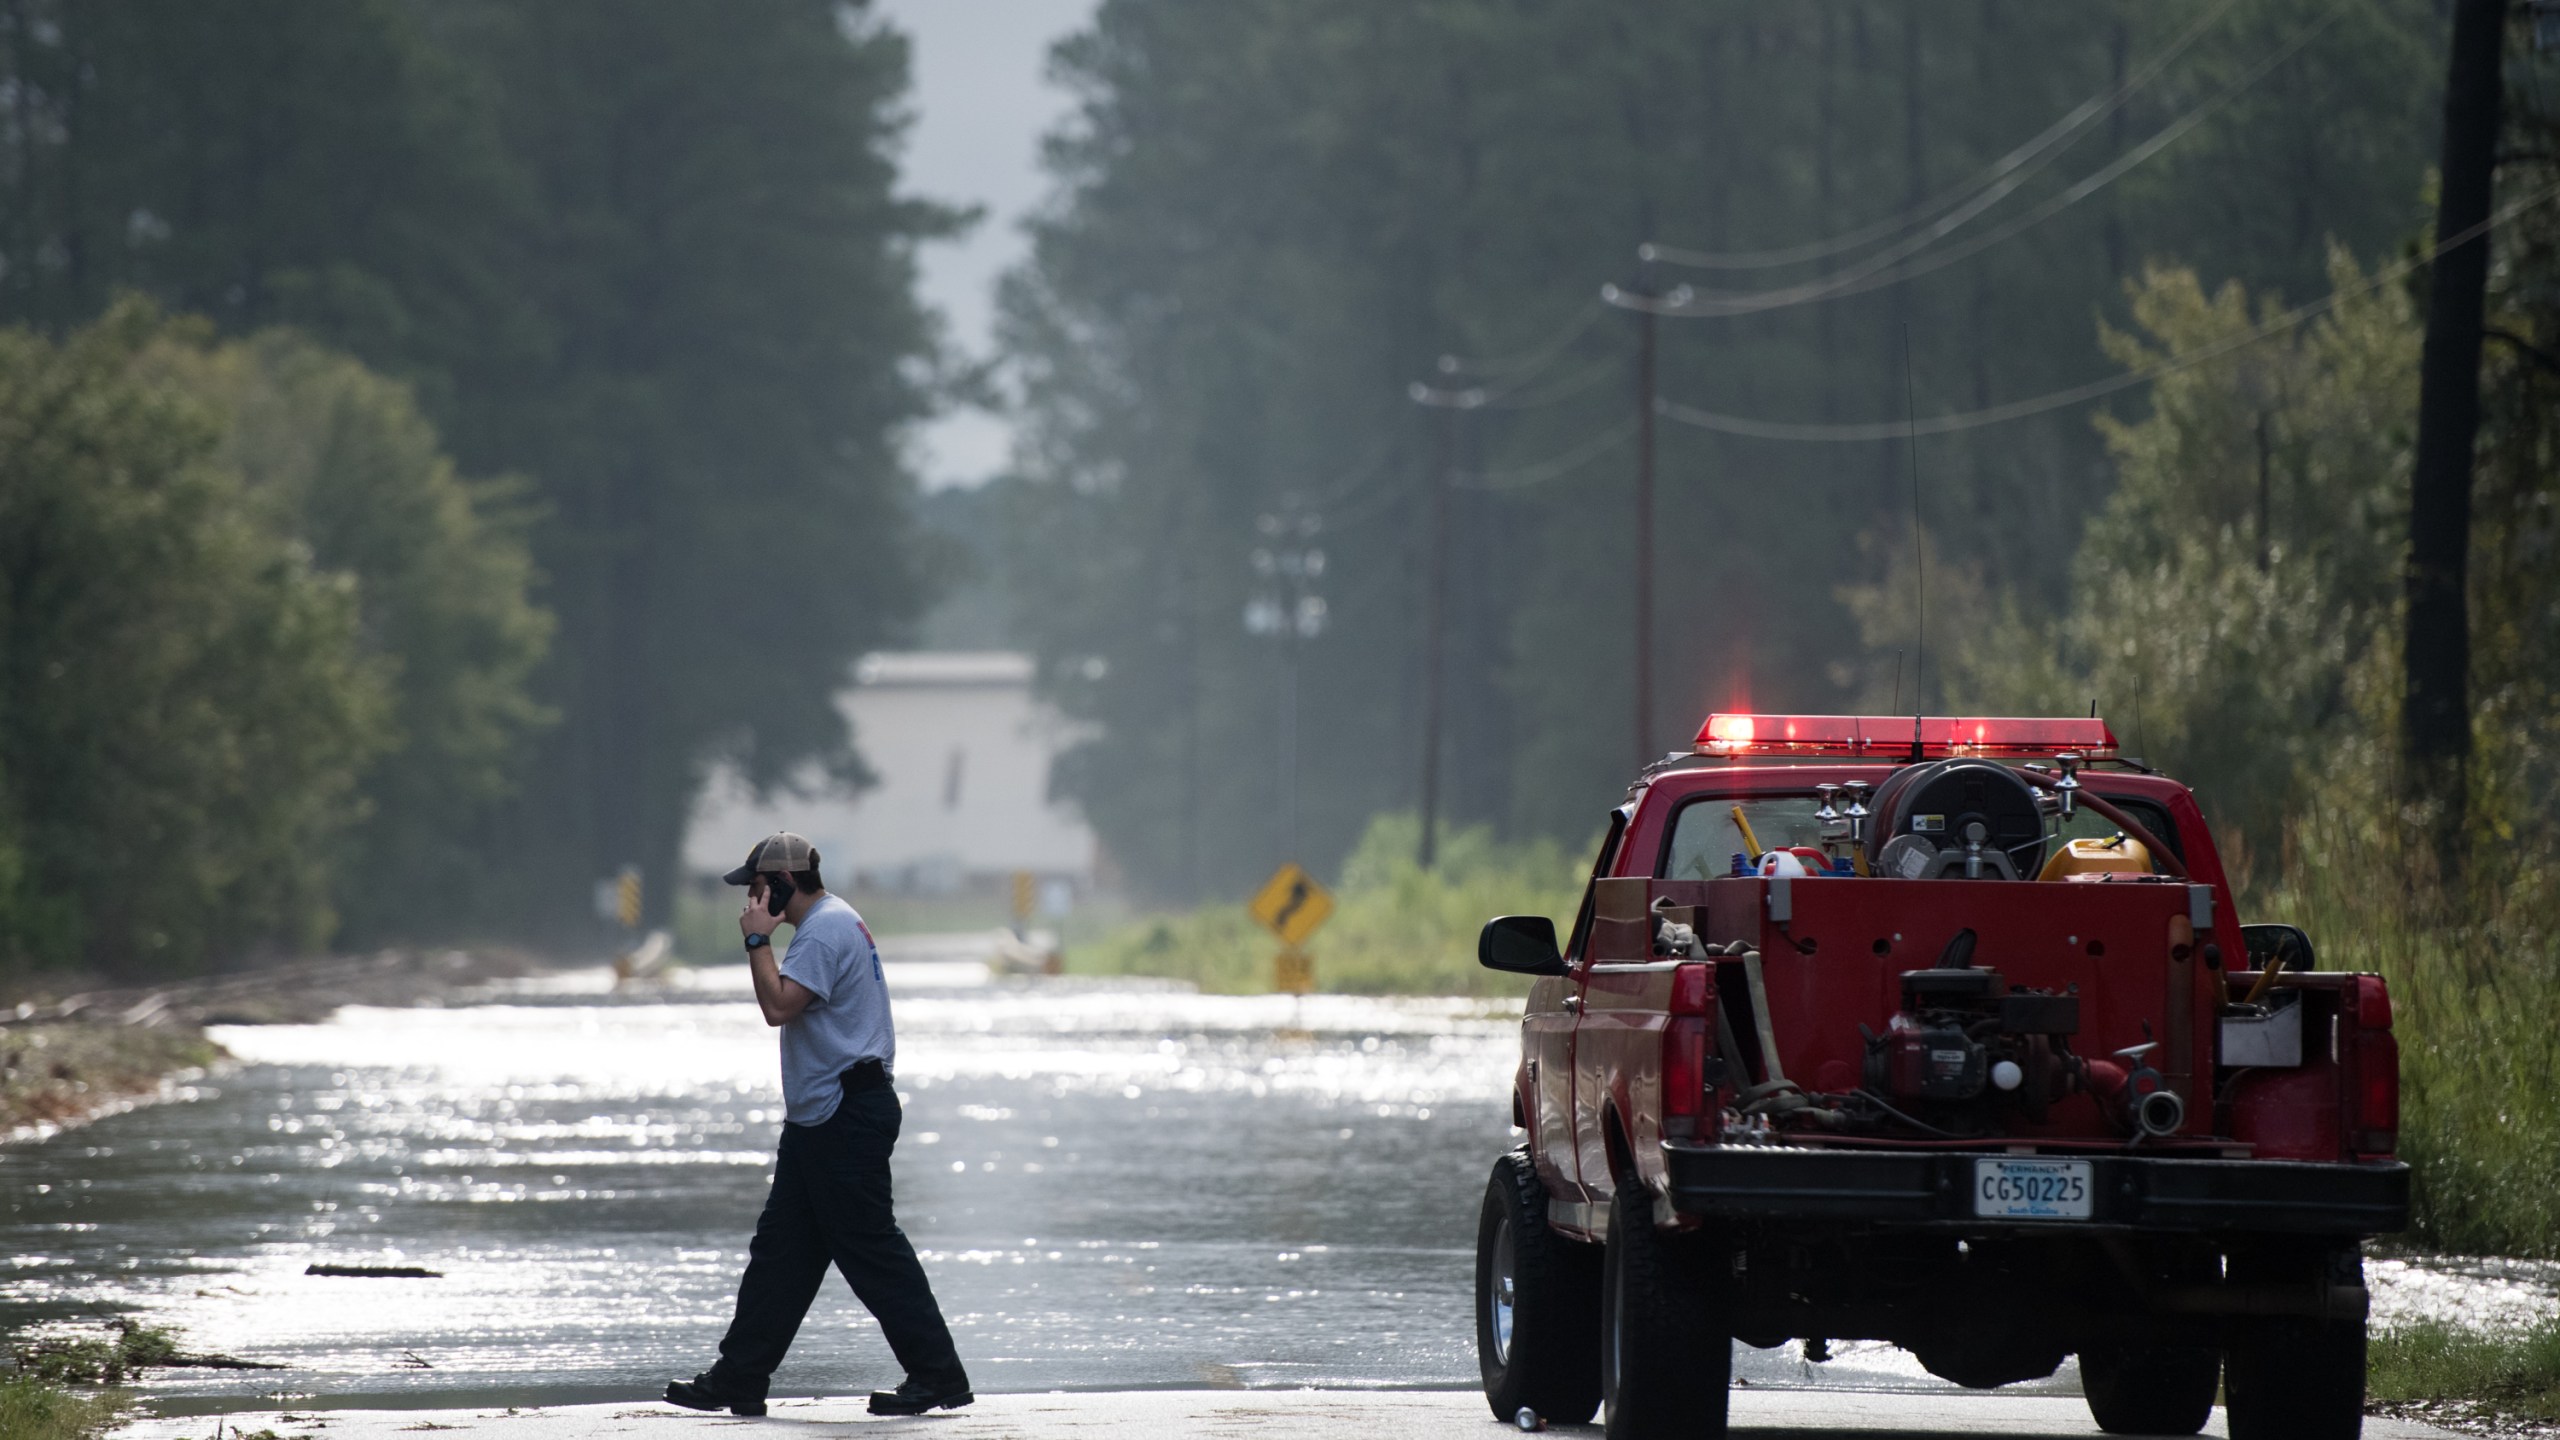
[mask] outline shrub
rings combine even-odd
[[[1376,817],[1344,865],[1335,916],[1310,941],[1319,988],[1335,992],[1518,995],[1526,981],[1483,969],[1475,963],[1476,936],[1485,921],[1498,913],[1543,913],[1565,928],[1577,907],[1587,865],[1550,840],[1506,844],[1481,827],[1445,830],[1435,867],[1425,871],[1416,862],[1420,821],[1410,813]],[[1227,902],[1137,921],[1094,945],[1070,951],[1068,967],[1074,973],[1150,975],[1189,980],[1208,990],[1235,993],[1269,990],[1276,940],[1248,915],[1242,902]]]

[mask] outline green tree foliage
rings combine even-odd
[[[365,812],[337,851],[333,869],[342,942],[359,944],[438,931],[473,909],[472,889],[501,806],[519,791],[528,739],[552,718],[528,690],[551,631],[551,617],[528,599],[533,580],[520,485],[463,480],[405,388],[291,332],[266,332],[244,342],[208,348],[171,339],[153,348],[147,365],[213,405],[228,421],[214,458],[241,477],[270,524],[307,546],[316,567],[354,577],[362,644],[391,677],[390,750],[367,767],[361,789]]]
[[[201,314],[236,332],[289,321],[323,334],[391,373],[449,390],[457,369],[508,356],[519,375],[535,345],[520,312],[523,225],[532,198],[498,146],[488,88],[420,32],[421,7],[379,0],[17,0],[0,10],[0,72],[9,87],[0,136],[0,316],[57,331],[95,316],[123,289],[146,290],[174,311]]]
[[[2078,549],[2068,605],[2045,610],[1993,592],[1979,572],[1938,560],[1931,604],[1955,600],[1932,632],[1946,637],[1946,691],[1959,706],[2065,711],[2099,698],[2130,748],[2197,785],[2226,839],[2274,844],[2318,792],[2384,811],[2400,674],[2401,588],[2421,330],[2412,281],[2370,275],[2333,249],[2330,308],[2316,320],[2156,380],[2144,418],[2098,422],[2119,483]],[[2560,362],[2547,341],[2560,327],[2560,223],[2546,205],[2521,212],[2498,232],[2490,317],[2498,337],[2485,360],[2474,525],[2475,800],[2489,889],[2512,884],[2560,839],[2551,807],[2560,787],[2560,432]],[[2110,356],[2137,371],[2201,355],[2277,316],[2273,301],[2253,305],[2236,281],[2208,294],[2191,269],[2154,267],[2128,289],[2135,329],[2101,336]],[[1897,558],[1886,581],[1843,591],[1874,645],[1909,632],[1913,570]],[[2510,168],[2508,195],[2527,199],[2552,179],[2553,163],[2529,158]],[[2531,156],[2550,122],[2520,106],[2520,150]]]
[[[505,871],[517,916],[561,916],[561,867],[604,873],[629,860],[661,880],[675,873],[682,830],[702,774],[715,759],[735,759],[755,781],[776,781],[813,757],[851,775],[859,770],[834,699],[856,654],[885,642],[920,611],[924,594],[895,430],[921,413],[932,337],[912,298],[913,243],[952,224],[949,214],[891,195],[907,47],[852,6],[804,0],[739,9],[663,0],[643,4],[472,0],[446,19],[445,41],[495,88],[502,141],[540,202],[523,299],[542,340],[542,362],[521,386],[493,373],[463,377],[455,405],[465,458],[528,473],[547,509],[536,547],[562,631],[543,690],[563,716],[542,750],[516,826],[520,844],[557,862]],[[672,886],[654,885],[651,908],[662,915]]]
[[[127,305],[57,346],[23,330],[0,331],[0,838],[15,854],[0,905],[0,946],[10,958],[76,958],[101,967],[184,966],[262,945],[301,947],[327,935],[333,839],[357,817],[359,777],[390,741],[393,680],[361,643],[355,579],[316,567],[309,547],[268,521],[239,474],[218,461],[223,419],[212,405],[142,362],[167,333],[144,306]]]
[[[530,600],[531,564],[514,487],[463,481],[405,388],[288,331],[217,344],[201,322],[167,323],[134,301],[59,346],[10,330],[9,607],[0,658],[13,676],[0,760],[13,783],[0,784],[0,961],[79,962],[111,970],[197,965],[250,952],[434,930],[467,902],[478,864],[472,849],[517,789],[527,736],[549,718],[528,692],[550,621]]]
[[[2560,851],[2560,213],[2547,205],[2527,211],[2497,232],[2488,311],[2491,337],[2484,374],[2482,431],[2475,481],[2472,600],[2475,772],[2471,807],[2483,842],[2509,859],[2488,866],[2488,884],[2501,884],[2534,858]],[[2538,87],[2526,86],[2513,96],[2510,146],[2519,155],[2502,170],[2502,200],[2560,183],[2560,119],[2545,108]]]
[[[294,490],[301,420],[355,414],[345,495],[405,486],[419,513],[310,537],[317,551],[343,542],[354,565],[404,525],[420,546],[382,623],[441,627],[442,640],[366,630],[379,655],[402,649],[404,743],[383,771],[360,848],[400,901],[364,917],[367,937],[566,926],[583,918],[583,877],[637,859],[657,882],[670,877],[697,776],[723,758],[768,781],[812,760],[859,770],[831,697],[854,655],[896,636],[925,600],[896,437],[934,385],[935,337],[911,298],[914,244],[957,218],[893,194],[907,48],[855,2],[782,0],[742,7],[662,0],[11,0],[0,17],[0,316],[59,335],[131,289],[244,336],[286,323],[410,388],[419,413],[404,420],[348,372],[308,356],[257,382],[279,425],[241,465],[277,467]],[[517,475],[540,598],[559,628],[532,686],[559,723],[535,734],[510,678],[535,637],[507,597],[519,554],[504,543],[475,559],[419,487],[418,417],[434,424],[465,474]],[[499,816],[485,813],[503,773],[525,781]],[[343,493],[323,476],[307,492],[324,508]],[[455,609],[478,586],[492,609]]]
[[[1062,193],[1006,306],[1031,428],[1014,582],[1055,694],[1102,729],[1063,778],[1136,879],[1163,892],[1234,891],[1266,872],[1279,845],[1280,665],[1240,628],[1256,517],[1292,500],[1325,513],[1331,631],[1307,649],[1301,727],[1304,825],[1319,863],[1345,851],[1373,811],[1412,803],[1420,764],[1423,586],[1436,419],[1406,401],[1413,380],[1489,390],[1456,428],[1446,768],[1454,816],[1520,833],[1580,836],[1631,771],[1632,317],[1593,305],[1601,283],[1751,292],[1844,274],[1867,250],[1761,269],[1686,271],[1636,261],[1640,241],[1739,252],[1839,234],[1940,197],[2207,21],[2194,45],[1952,242],[2004,223],[2190,116],[2174,145],[1980,255],[1850,299],[1661,325],[1662,393],[1714,411],[1796,422],[1894,421],[1903,413],[1905,325],[1920,414],[1981,407],[2113,373],[2092,319],[2128,326],[2120,278],[2161,255],[2264,295],[2313,295],[2327,282],[2323,238],[2382,254],[2422,224],[2439,22],[2426,0],[2046,5],[1949,0],[1785,6],[1621,0],[1565,7],[1111,0],[1055,61],[1081,102],[1049,150]],[[1659,475],[1655,746],[1680,745],[1718,704],[1836,708],[1890,674],[1834,591],[1878,582],[1908,522],[1910,458],[1899,443],[1785,444],[1664,426]],[[2080,410],[1927,442],[1920,457],[1931,521],[1957,572],[2031,610],[2067,605],[2079,532],[2110,493],[2109,455]]]
[[[2098,419],[2118,483],[2079,547],[2070,602],[2057,613],[2012,595],[1996,602],[1978,572],[1940,556],[1930,585],[1935,692],[1957,709],[2071,714],[2096,701],[2113,720],[2127,749],[2197,785],[2227,846],[2275,840],[2311,784],[2373,728],[2358,691],[2389,686],[2390,631],[2397,613],[2396,557],[2405,528],[2409,433],[2415,403],[2418,326],[2405,289],[2374,286],[2345,255],[2333,255],[2331,278],[2340,302],[2317,321],[2156,380],[2141,420]],[[2208,294],[2192,270],[2152,268],[2128,288],[2135,331],[2107,331],[2104,347],[2126,369],[2149,369],[2212,350],[2276,317],[2274,305],[2253,306],[2237,281]],[[1886,581],[1843,590],[1872,647],[1885,648],[1913,633],[1916,567],[1896,552]],[[1861,699],[1880,708],[1887,699],[1872,688]]]

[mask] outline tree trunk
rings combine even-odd
[[[2458,870],[2465,819],[2469,725],[2466,584],[2473,460],[2478,420],[2485,283],[2490,249],[2486,225],[2490,211],[2501,96],[2502,0],[2456,0],[2446,93],[2437,235],[2440,243],[2459,241],[2434,261],[2422,358],[2419,415],[2411,489],[2410,548],[2406,570],[2405,678],[2401,730],[2405,794],[2434,814],[2436,852],[2449,875]]]

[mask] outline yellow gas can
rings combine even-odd
[[[2079,875],[2115,872],[2150,874],[2154,868],[2146,846],[2119,833],[2105,838],[2087,837],[2071,839],[2053,854],[2039,874],[2039,880],[2066,880]]]

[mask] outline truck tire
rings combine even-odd
[[[2366,1380],[2367,1334],[2363,1319],[2264,1319],[2241,1326],[2228,1339],[2224,1368],[2224,1397],[2231,1440],[2353,1440],[2361,1434]],[[2362,1256],[2355,1246],[2305,1250],[2288,1245],[2234,1251],[2227,1272],[2231,1281],[2362,1287]]]
[[[2210,1418],[2220,1378],[2220,1355],[2212,1349],[2111,1347],[2082,1352],[2080,1359],[2084,1395],[2093,1418],[2102,1430],[2115,1434],[2186,1435],[2198,1433]]]
[[[2279,1320],[2252,1325],[2234,1337],[2226,1355],[2225,1398],[2230,1440],[2353,1440],[2361,1434],[2366,1376],[2366,1329],[2362,1322]]]
[[[1547,1223],[1547,1196],[1525,1151],[1512,1151],[1495,1162],[1482,1207],[1476,1265],[1476,1331],[1483,1385],[1494,1416],[1509,1424],[1524,1407],[1555,1423],[1582,1424],[1600,1408],[1599,1339],[1601,1278],[1598,1248],[1555,1232]]]
[[[1689,1237],[1666,1236],[1655,1229],[1651,1193],[1630,1173],[1618,1180],[1605,1255],[1601,1310],[1601,1370],[1605,1433],[1609,1440],[1655,1440],[1659,1437],[1720,1440],[1726,1435],[1732,1344],[1728,1326],[1714,1323],[1722,1312],[1714,1297],[1719,1278],[1706,1262],[1706,1249]]]

